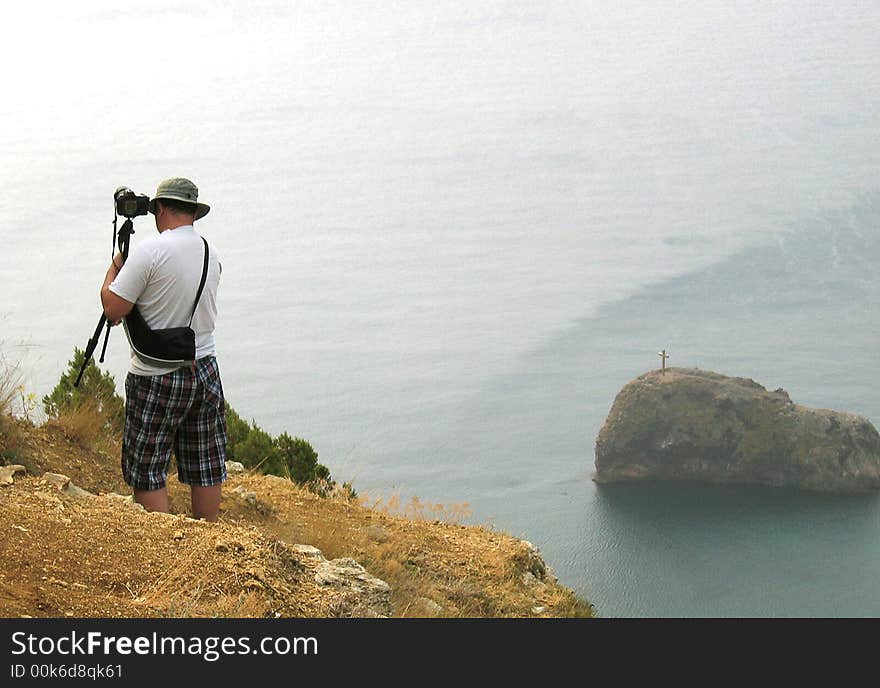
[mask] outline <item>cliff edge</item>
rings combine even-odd
[[[880,489],[880,435],[868,419],[854,414],[806,407],[794,404],[782,388],[771,392],[751,379],[729,377],[713,372],[692,369],[672,368],[644,374],[627,384],[618,394],[596,441],[596,482],[610,482],[645,479],[701,481],[719,483],[746,483],[834,492],[857,492]]]
[[[320,496],[287,479],[251,471],[230,461],[217,524],[190,519],[188,487],[179,483],[173,470],[168,482],[172,514],[148,513],[134,503],[120,477],[117,439],[101,437],[91,446],[70,430],[72,423],[49,422],[37,428],[23,422],[0,433],[0,523],[5,529],[0,548],[0,617],[59,617],[528,617],[591,616],[594,608],[559,583],[535,545],[504,533],[455,522],[455,514],[430,508],[404,516],[389,505],[344,494]],[[14,451],[15,464],[2,465]]]

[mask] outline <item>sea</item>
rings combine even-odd
[[[669,356],[669,365],[707,369],[786,389],[796,403],[857,413],[880,425],[880,371],[877,366],[880,233],[880,5],[873,1],[567,0],[359,1],[84,0],[17,4],[4,9],[0,40],[4,95],[0,102],[0,356],[20,369],[30,394],[48,394],[100,317],[98,291],[112,253],[113,192],[121,185],[149,195],[166,176],[190,177],[212,210],[196,227],[218,247],[223,265],[217,332],[218,354],[228,403],[268,431],[306,437],[335,477],[372,499],[427,505],[428,510],[524,538],[537,545],[560,580],[609,617],[880,617],[880,495],[841,496],[762,488],[681,484],[594,484],[595,439],[619,389]],[[114,329],[104,365],[122,390],[129,355],[124,334]],[[134,244],[156,231],[148,217],[135,219]]]

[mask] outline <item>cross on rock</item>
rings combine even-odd
[[[662,364],[661,371],[665,372],[666,368],[666,360],[669,356],[665,349],[660,352],[658,352],[658,356],[661,357]]]

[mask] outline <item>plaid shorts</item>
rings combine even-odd
[[[207,356],[188,366],[164,375],[154,376],[140,376],[128,373],[125,384],[126,410],[122,454],[122,471],[126,483],[138,490],[154,490],[165,486],[172,448],[176,456],[179,482],[199,486],[218,485],[226,480],[225,452],[227,442],[224,397],[216,357]]]

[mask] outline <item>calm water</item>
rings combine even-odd
[[[214,210],[198,227],[220,247],[225,261],[218,340],[227,396],[238,411],[275,433],[285,430],[309,439],[338,480],[352,479],[362,492],[470,506],[474,520],[535,541],[563,581],[594,602],[603,616],[880,616],[878,498],[845,498],[763,490],[666,485],[596,486],[592,481],[594,439],[620,386],[657,363],[656,351],[669,349],[672,363],[751,377],[770,388],[784,387],[799,403],[859,412],[880,423],[880,387],[875,363],[880,164],[880,7],[856,1],[806,7],[801,3],[526,3],[522,2],[288,3],[267,0],[236,10],[221,2],[90,2],[14,10],[4,22],[0,51],[8,95],[0,104],[2,150],[0,343],[7,359],[20,360],[30,387],[41,394],[50,390],[76,346],[84,345],[99,315],[96,293],[110,253],[112,191],[122,183],[147,194],[167,175],[191,176]],[[106,367],[122,382],[127,354],[122,333],[114,333]],[[134,241],[152,232],[149,219],[141,219]]]

